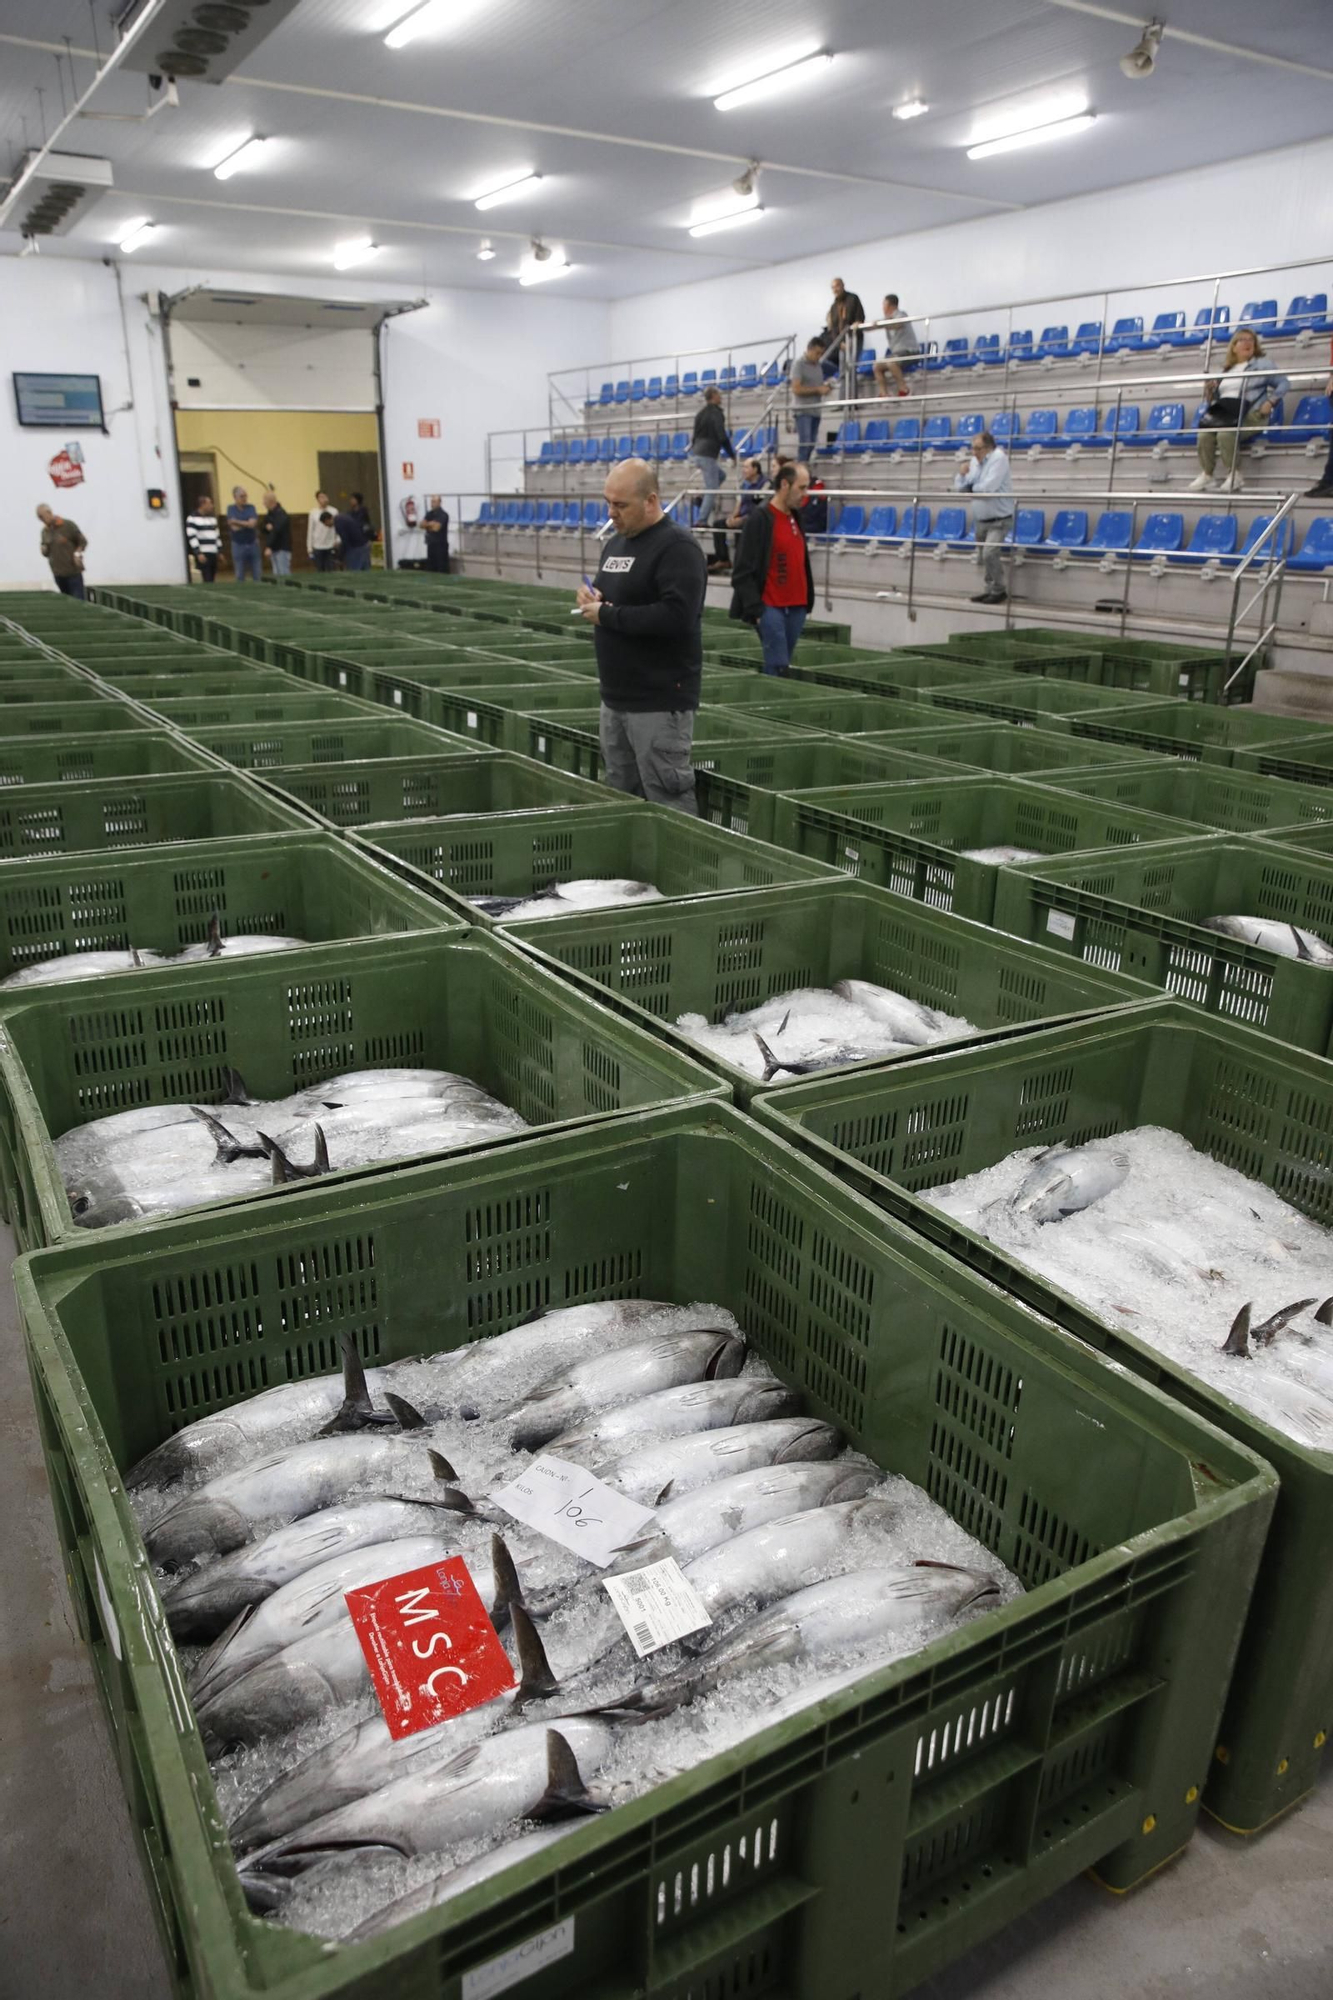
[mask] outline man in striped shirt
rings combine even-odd
[[[199,496],[194,512],[189,515],[186,522],[187,543],[203,583],[211,585],[215,580],[220,550],[220,529],[212,496],[206,493]]]

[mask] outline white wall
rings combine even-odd
[[[1323,255],[1326,265],[1269,288],[1283,291],[1282,307],[1295,291],[1329,290],[1333,273],[1333,139],[1246,159],[1241,140],[1233,162],[1025,211],[846,246],[831,214],[829,253],[614,302],[610,356],[644,362],[680,351],[819,329],[829,302],[829,278],[840,274],[874,314],[889,289],[900,294],[905,311],[958,317],[933,334],[975,333],[1000,324],[993,310],[967,315],[965,307],[994,308],[1014,299],[1055,297],[1071,300],[1069,311],[1050,311],[1049,322],[1102,316],[1102,291],[1121,289],[1120,312],[1209,303],[1212,286],[1179,286],[1155,299],[1139,288],[1193,272],[1275,265]],[[1233,312],[1262,289],[1239,280],[1221,289]],[[1018,322],[1043,324],[1040,311]]]
[[[315,327],[173,320],[171,334],[175,397],[180,408],[374,411],[374,334],[367,328]]]
[[[90,581],[183,582],[184,568],[174,498],[175,473],[160,332],[126,284],[123,322],[114,269],[104,263],[33,258],[0,260],[0,461],[5,469],[0,506],[0,588],[50,584],[50,573],[40,555],[35,506],[44,501],[77,521],[89,539],[87,574]],[[64,491],[54,487],[47,470],[50,458],[68,442],[64,433],[18,427],[10,375],[15,369],[100,374],[108,434],[76,432],[84,457],[85,484]],[[166,489],[168,513],[150,515],[145,496],[150,485]]]

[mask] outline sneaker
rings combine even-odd
[[[971,602],[981,604],[993,604],[1005,602],[1008,594],[1003,591],[994,592],[990,591],[985,591],[972,597]]]
[[[1327,484],[1322,482],[1307,490],[1304,497],[1317,498],[1326,498],[1333,497],[1333,484]]]
[[[1212,474],[1201,471],[1189,484],[1188,490],[1193,491],[1211,490],[1216,488],[1218,483]]]
[[[1243,489],[1244,483],[1242,476],[1237,472],[1233,472],[1218,482],[1218,490],[1226,492],[1235,492]]]
[[[910,395],[910,390],[904,387],[899,389],[897,393],[899,397],[906,397]]]

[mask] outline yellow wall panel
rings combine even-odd
[[[214,453],[222,492],[214,496],[220,512],[225,511],[233,484],[244,484],[257,507],[264,487],[271,484],[291,514],[307,512],[317,485],[319,451],[378,451],[378,425],[374,413],[301,411],[176,411],[177,444],[182,453]],[[378,495],[367,495],[378,521]]]

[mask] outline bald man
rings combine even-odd
[[[576,607],[593,626],[601,695],[600,734],[605,783],[620,791],[690,813],[698,813],[691,750],[702,672],[701,620],[707,582],[706,559],[691,533],[676,526],[663,512],[655,469],[642,459],[627,459],[614,466],[603,486],[614,532],[603,548],[594,584],[579,586]]]
[[[83,556],[88,543],[76,523],[55,513],[49,505],[41,504],[36,507],[37,518],[42,522],[41,553],[48,562],[55,582],[61,593],[84,600]]]

